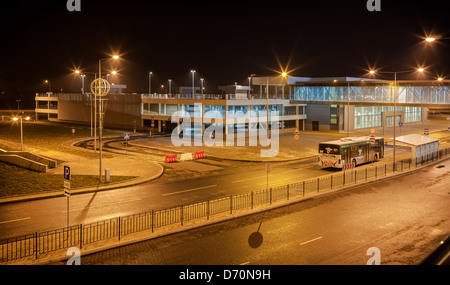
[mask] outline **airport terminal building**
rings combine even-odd
[[[173,118],[174,112],[183,112],[190,117],[192,130],[203,130],[212,124],[222,125],[224,133],[256,131],[266,126],[259,124],[255,117],[271,115],[273,111],[278,113],[278,129],[293,129],[319,131],[332,131],[343,132],[374,127],[389,127],[401,123],[407,124],[426,120],[428,107],[447,107],[450,102],[450,81],[446,80],[397,81],[396,89],[393,81],[348,77],[327,77],[319,78],[297,77],[252,77],[250,86],[233,85],[220,87],[220,94],[204,94],[197,88],[192,92],[177,92],[177,94],[148,94],[126,93],[126,85],[113,85],[105,103],[104,126],[131,129],[149,130],[170,133],[181,121]],[[94,97],[91,93],[46,93],[36,95],[36,119],[46,119],[90,125],[95,118]],[[244,123],[237,123],[237,117],[245,119]],[[269,120],[269,129],[273,127]],[[394,105],[396,110],[394,119]]]

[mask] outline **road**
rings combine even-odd
[[[295,265],[312,264],[316,265],[357,264],[364,265],[373,256],[366,253],[371,248],[378,248],[380,253],[380,264],[416,264],[422,259],[444,238],[450,233],[450,194],[448,187],[450,180],[450,159],[440,164],[423,169],[413,174],[404,175],[342,192],[308,200],[285,207],[155,239],[86,256],[82,256],[81,263],[85,265],[95,264],[110,265],[117,264],[174,265]]]
[[[154,181],[140,185],[102,192],[74,195],[70,198],[69,207],[69,218],[70,224],[86,224],[120,216],[123,216],[188,204],[226,196],[247,193],[258,190],[284,185],[340,171],[336,169],[323,169],[318,166],[315,158],[301,161],[273,163],[273,169],[268,175],[264,168],[264,163],[222,161],[214,159],[205,159],[174,164],[165,165],[165,172],[162,177]],[[27,234],[67,227],[67,197],[60,197],[48,199],[0,205],[0,240]],[[120,151],[120,143],[106,140],[106,151]],[[134,151],[141,155],[148,155],[153,151],[130,148],[130,152]],[[194,171],[203,168],[207,171],[202,172]],[[108,147],[115,142],[112,149]],[[390,155],[387,148],[386,156]],[[152,155],[157,155],[158,151]]]

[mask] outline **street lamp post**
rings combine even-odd
[[[49,80],[45,80],[44,83],[48,84],[49,90],[50,93],[51,91],[51,84]]]
[[[151,72],[149,72],[149,94],[151,94],[151,78],[153,73]]]
[[[170,97],[171,95],[171,84],[172,80],[170,79],[168,79],[169,87],[169,93],[168,91],[169,95]]]
[[[200,78],[201,84],[201,95],[202,99],[204,99],[203,96],[204,96],[203,93],[203,85],[204,79],[202,78]]]
[[[195,86],[194,82],[195,74],[196,71],[195,70],[191,70],[192,78],[192,97],[193,99],[195,94],[195,90],[194,86]]]
[[[102,99],[102,97],[103,96],[99,96],[99,117],[99,149],[100,153],[99,154],[99,178],[101,184],[102,182],[102,140],[103,120],[103,103],[104,99]],[[100,93],[97,95],[100,95],[101,90],[102,72],[101,63],[103,60],[112,59],[110,58],[99,59],[99,75],[98,80],[99,78],[97,93]],[[112,58],[114,59],[118,59],[119,57],[118,55],[114,55]],[[97,94],[95,94],[96,98]]]
[[[408,70],[404,71],[388,72],[377,72],[380,73],[385,73],[394,74],[394,92],[393,96],[394,101],[393,122],[393,159],[394,165],[393,170],[395,173],[396,169],[396,106],[398,94],[397,81],[397,74],[400,73],[410,73],[414,71]],[[419,68],[415,71],[421,72],[424,72],[424,68]],[[368,73],[372,74],[375,74],[375,71],[372,70]],[[422,109],[421,114],[423,111]],[[423,118],[423,113],[422,116]]]
[[[20,120],[21,137],[21,149],[23,152],[23,119],[28,120],[26,121],[30,120],[30,117],[29,116],[25,117],[21,116],[18,116],[13,118],[13,121],[17,121]]]

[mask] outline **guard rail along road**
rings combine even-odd
[[[54,259],[66,257],[67,248],[75,247],[85,251],[94,251],[105,247],[105,243],[110,246],[121,245],[128,241],[147,239],[175,230],[182,230],[186,228],[232,217],[237,214],[241,215],[288,202],[293,202],[309,195],[326,192],[399,174],[412,171],[428,164],[447,158],[450,154],[450,148],[445,148],[423,157],[416,158],[416,161],[406,159],[393,163],[370,165],[364,168],[358,168],[302,181],[273,188],[265,189],[243,194],[226,196],[221,198],[203,201],[187,205],[181,205],[167,209],[153,210],[128,216],[118,217],[87,224],[79,224],[63,228],[42,232],[37,232],[0,241],[0,262],[4,264],[31,264],[43,259]]]

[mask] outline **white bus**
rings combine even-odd
[[[384,157],[384,138],[380,137],[372,138],[372,143],[370,137],[348,137],[331,141],[319,143],[318,165],[324,167],[342,168],[344,170],[351,168],[364,163],[376,161]]]

